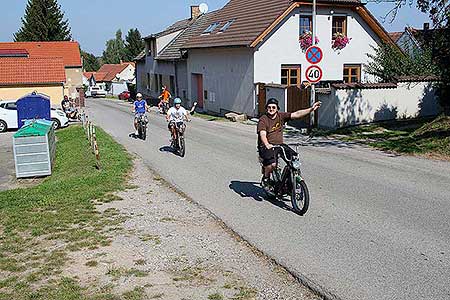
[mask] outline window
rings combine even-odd
[[[151,43],[149,42],[146,43],[147,56],[151,56],[152,55],[151,50]]]
[[[300,16],[300,35],[302,35],[306,32],[312,32],[312,16]]]
[[[282,66],[281,73],[281,84],[291,86],[299,86],[301,83],[301,66],[299,65],[293,65],[291,66]]]
[[[361,65],[344,65],[343,74],[343,79],[345,83],[356,83],[361,81]]]
[[[347,26],[346,17],[344,16],[333,16],[332,23],[332,36],[333,38],[336,33],[340,33],[344,35],[347,35]]]
[[[235,20],[234,19],[229,21],[220,29],[219,33],[220,32],[224,32],[233,24]]]
[[[8,102],[10,103],[6,103],[5,108],[5,109],[10,110],[17,110],[17,107],[15,102]]]
[[[208,91],[206,90],[204,90],[204,100],[208,100]]]
[[[208,34],[213,32],[220,24],[219,22],[216,22],[212,24],[204,31],[203,30],[203,34]]]
[[[157,94],[160,90],[158,83],[158,75],[156,74],[154,74],[154,82],[153,84],[154,90]]]
[[[150,90],[151,84],[151,78],[150,73],[147,73],[147,80],[146,84],[147,90]]]

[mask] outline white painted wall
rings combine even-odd
[[[157,53],[160,53],[175,37],[183,31],[178,31],[167,35],[165,35],[156,39]]]
[[[433,84],[428,82],[421,82],[419,83],[399,83],[397,88],[383,89],[360,89],[338,90],[333,88],[330,95],[318,95],[319,99],[323,104],[319,112],[319,127],[332,128],[378,121],[406,118],[411,118],[436,115],[441,111]]]
[[[204,101],[204,109],[218,113],[223,113],[229,111],[245,113],[251,116],[255,115],[256,104],[255,102],[253,69],[254,71],[253,50],[248,48],[226,48],[222,49],[194,49],[189,51],[188,68],[189,99],[196,100],[194,83],[192,79],[192,73],[203,74],[203,89],[208,91],[209,99]]]
[[[317,22],[317,36],[320,40],[318,46],[320,46],[324,52],[324,58],[320,65],[323,70],[324,74],[323,80],[343,80],[343,64],[363,64],[368,62],[367,53],[374,53],[370,45],[376,46],[380,39],[376,35],[357,13],[345,8],[336,8],[330,7],[326,9],[318,9]],[[290,14],[280,26],[270,35],[266,39],[255,51],[255,82],[272,83],[281,83],[281,64],[300,64],[302,67],[302,72],[301,81],[306,80],[304,74],[309,63],[306,61],[305,54],[300,48],[299,37],[299,29],[300,15],[311,15],[311,7],[300,7]],[[333,10],[336,16],[347,15],[347,33],[352,39],[349,45],[341,51],[335,51],[331,48],[332,32],[332,19],[329,10]],[[361,78],[363,82],[374,81],[374,78],[364,73],[362,68]]]
[[[135,78],[135,68],[134,66],[130,64],[119,74],[119,80],[122,81],[131,81],[134,83],[136,83]]]

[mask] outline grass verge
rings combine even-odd
[[[72,279],[62,277],[61,273],[69,252],[85,249],[93,249],[110,244],[107,227],[116,226],[121,217],[109,211],[98,213],[93,200],[108,197],[109,193],[126,188],[126,177],[132,162],[126,151],[101,129],[96,130],[102,162],[102,170],[96,170],[95,159],[91,152],[83,130],[80,126],[74,126],[57,132],[57,153],[53,174],[37,186],[0,192],[0,299],[75,299],[92,299],[85,296],[85,291]],[[96,299],[105,299],[101,294]]]
[[[340,129],[333,131],[324,131],[316,133],[316,135],[322,135],[331,136],[345,141],[358,142],[386,151],[391,151],[400,153],[425,155],[438,158],[450,160],[450,117],[446,116],[440,116],[434,119],[411,120],[364,125],[357,126]]]

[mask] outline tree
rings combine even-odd
[[[14,35],[14,39],[16,42],[27,41],[67,41],[71,40],[71,31],[68,20],[64,20],[64,14],[61,10],[61,6],[57,4],[57,0],[28,0],[24,16],[22,19],[22,27]]]
[[[103,53],[103,62],[106,64],[118,64],[123,60],[125,59],[125,47],[124,42],[122,38],[122,33],[120,29],[116,32],[116,36],[115,39],[108,40],[106,43],[106,48]]]
[[[81,55],[83,59],[83,62],[84,70],[88,72],[94,72],[98,71],[100,67],[100,63],[97,57],[96,57],[92,54],[81,50]]]
[[[440,76],[439,91],[439,96],[440,102],[443,107],[446,114],[450,115],[450,2],[447,0],[417,0],[417,8],[421,11],[428,14],[433,23],[433,33],[429,35],[430,40],[427,42],[427,46],[430,48],[431,58],[439,70],[438,75]],[[394,21],[399,9],[400,9],[405,5],[411,5],[415,2],[412,0],[395,0],[395,5],[387,14],[385,18],[389,18]],[[376,0],[379,2],[385,2],[390,0]]]
[[[364,66],[367,73],[374,75],[386,82],[392,82],[396,81],[396,78],[400,76],[410,76],[414,75],[429,76],[439,76],[439,69],[434,62],[431,48],[427,48],[415,51],[411,55],[405,54],[398,48],[392,45],[386,44],[382,44],[376,48],[374,47],[375,54],[367,54],[370,60],[368,64]]]
[[[140,54],[145,47],[145,45],[143,41],[140,33],[138,29],[137,28],[135,29],[130,29],[126,37],[125,48],[125,57],[126,61],[131,61]]]

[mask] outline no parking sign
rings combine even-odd
[[[311,65],[306,70],[305,76],[308,81],[313,84],[318,82],[322,79],[323,73],[322,69],[317,65],[317,64],[321,62],[323,58],[323,52],[320,47],[314,45],[314,46],[309,47],[306,52],[306,59]]]
[[[308,48],[306,52],[306,57],[307,61],[311,64],[317,64],[321,62],[323,58],[323,53],[321,49],[317,46],[312,46]]]

